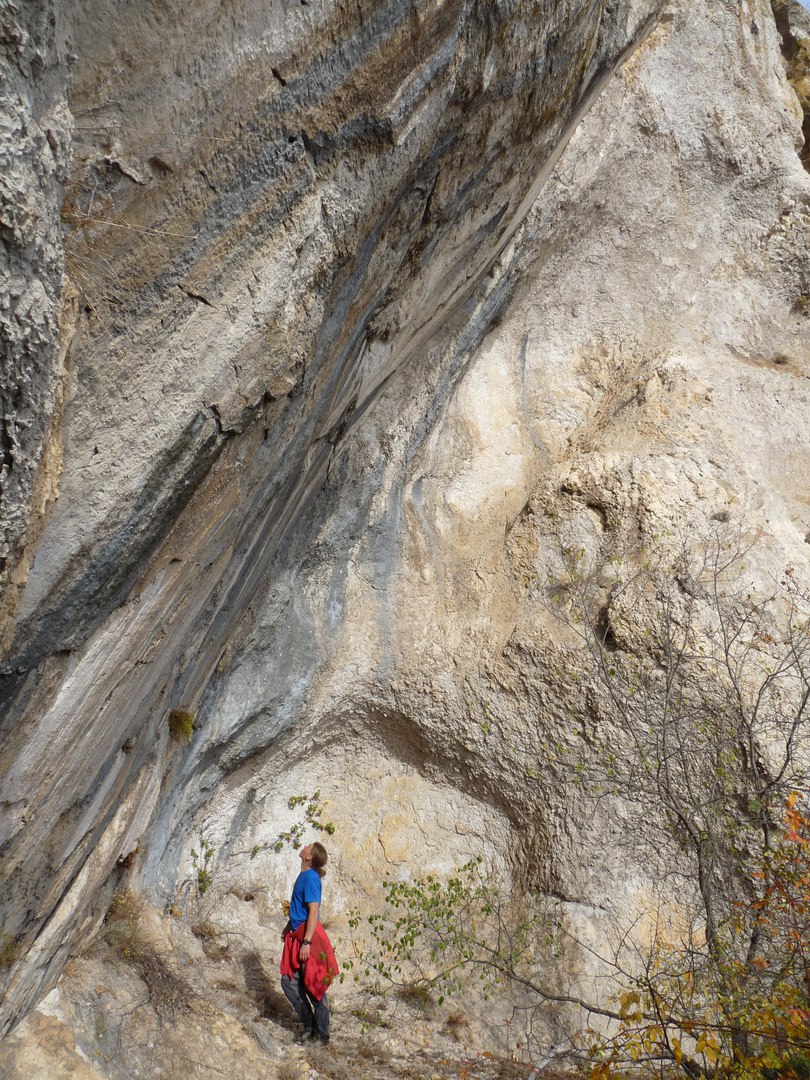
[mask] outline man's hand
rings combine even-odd
[[[310,954],[310,943],[314,935],[318,924],[319,902],[310,901],[307,905],[308,914],[304,934],[304,938],[299,956],[301,963],[305,963],[308,959]]]

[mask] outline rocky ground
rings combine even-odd
[[[464,1078],[468,1080],[516,1080],[538,1074],[506,1031],[496,1040],[455,1000],[440,1005],[412,988],[383,994],[345,982],[331,994],[333,1036],[328,1046],[299,1042],[299,1029],[277,982],[277,932],[245,918],[258,932],[231,929],[233,913],[238,905],[255,907],[263,919],[266,908],[262,897],[218,897],[215,905],[195,903],[166,915],[126,893],[118,899],[91,948],[72,961],[58,989],[52,992],[0,1047],[0,1072],[6,1080],[84,1080],[103,1077],[109,1080],[188,1080],[214,1077],[316,1080]]]

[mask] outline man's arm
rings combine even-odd
[[[307,905],[308,911],[304,937],[305,942],[311,941],[318,922],[319,902],[309,902]],[[309,944],[302,944],[301,948],[300,957],[301,962],[306,962],[310,954],[310,948]]]

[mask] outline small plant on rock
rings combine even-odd
[[[212,865],[215,849],[205,836],[201,834],[199,852],[193,847],[191,851],[192,863],[196,873],[198,893],[201,898],[206,893],[213,883],[213,869]]]
[[[179,708],[172,708],[168,715],[168,722],[171,739],[182,745],[187,744],[191,738],[196,726],[196,720],[194,712]]]
[[[465,1013],[459,1010],[454,1010],[446,1017],[444,1025],[444,1031],[454,1039],[459,1042],[463,1040],[463,1032],[470,1027],[471,1022]]]
[[[260,852],[270,850],[278,854],[287,846],[295,848],[302,843],[307,827],[324,832],[331,836],[335,833],[336,827],[333,822],[324,820],[324,808],[322,804],[320,791],[316,790],[312,795],[293,795],[288,801],[289,809],[295,811],[303,807],[303,817],[291,825],[289,829],[281,832],[272,840],[263,844],[254,844],[250,851],[250,857],[255,858]]]
[[[21,954],[21,947],[14,937],[5,932],[0,932],[0,967],[8,967],[15,963]]]

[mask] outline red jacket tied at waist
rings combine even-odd
[[[310,955],[304,966],[304,983],[307,991],[319,1002],[328,990],[339,970],[331,943],[322,925],[318,922],[313,935],[310,948]],[[299,955],[307,924],[303,923],[294,931],[288,932],[284,939],[280,968],[282,975],[293,977],[301,966]]]

